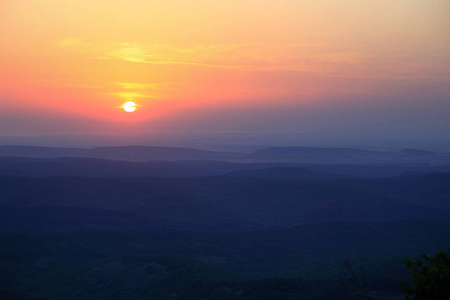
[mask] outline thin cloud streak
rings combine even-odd
[[[222,69],[252,71],[286,71],[312,73],[319,76],[330,77],[387,79],[410,79],[408,80],[450,78],[450,70],[441,66],[440,62],[445,55],[439,54],[440,61],[423,61],[422,56],[398,53],[373,53],[361,51],[340,51],[330,52],[326,50],[333,45],[319,44],[301,44],[297,43],[276,45],[203,45],[192,47],[177,47],[169,45],[147,45],[136,43],[114,43],[107,45],[94,43],[72,38],[61,40],[61,46],[96,59],[125,61],[135,63],[159,65],[183,65]],[[137,85],[133,88],[144,88]]]

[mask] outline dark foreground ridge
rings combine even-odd
[[[2,278],[7,278],[0,287],[5,292],[23,294],[24,299],[31,297],[38,299],[76,299],[81,296],[90,299],[107,299],[113,295],[119,299],[134,298],[166,299],[176,292],[178,299],[322,299],[328,295],[333,295],[333,299],[352,299],[355,292],[362,293],[358,286],[365,279],[367,286],[366,292],[401,295],[402,291],[397,279],[408,277],[404,257],[419,255],[420,251],[428,251],[447,246],[450,227],[449,222],[410,221],[402,222],[356,224],[339,223],[301,226],[289,229],[234,233],[206,233],[164,230],[145,232],[91,231],[44,234],[5,233],[0,235],[1,254],[0,259]],[[358,274],[357,283],[352,282],[349,266]],[[343,279],[351,290],[342,287]],[[271,279],[256,279],[263,277]]]
[[[0,279],[0,299],[154,299],[257,300],[367,299],[386,300],[405,299],[399,280],[409,278],[406,259],[450,247],[450,168],[448,154],[409,149],[398,152],[386,152],[351,149],[288,147],[267,148],[248,154],[165,147],[104,147],[91,149],[0,146]]]
[[[301,224],[340,222],[375,222],[401,220],[450,220],[450,173],[370,179],[329,179],[299,180],[292,178],[291,170],[287,169],[287,175],[268,179],[264,168],[254,176],[221,176],[178,178],[137,177],[117,178],[61,177],[1,177],[0,196],[0,228],[37,232],[50,230],[57,231],[69,229],[117,229],[132,230],[139,229],[168,228],[207,231],[235,231],[271,228],[286,228]]]

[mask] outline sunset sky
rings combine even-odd
[[[313,137],[354,140],[362,139],[421,140],[425,146],[430,140],[449,145],[450,118],[450,0],[227,0],[161,0],[1,0],[0,5],[0,136],[103,135],[121,135],[146,136],[174,133],[185,135],[243,134],[249,136],[286,137],[284,144],[299,144]],[[127,113],[121,107],[128,100],[138,104],[135,112]]]

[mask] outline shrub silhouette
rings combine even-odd
[[[422,258],[416,261],[412,259],[407,259],[407,265],[411,272],[411,283],[407,284],[405,288],[406,294],[406,299],[411,300],[427,300],[431,299],[436,300],[446,300],[450,299],[450,249],[446,252],[438,250],[434,255],[423,255]]]

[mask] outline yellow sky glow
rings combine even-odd
[[[3,0],[0,6],[0,97],[15,100],[1,105],[10,109],[24,109],[37,108],[61,114],[69,113],[120,121],[129,120],[118,108],[124,101],[133,100],[143,107],[132,115],[135,121],[165,116],[169,118],[171,110],[217,107],[263,105],[279,105],[283,103],[308,105],[339,96],[377,94],[387,82],[401,82],[400,87],[407,85],[440,85],[450,80],[450,17],[450,2],[446,0],[413,0],[401,1],[379,0],[325,0],[309,1],[303,0],[255,1],[174,0],[170,1],[124,0],[111,1],[103,0],[82,1],[68,0]]]

